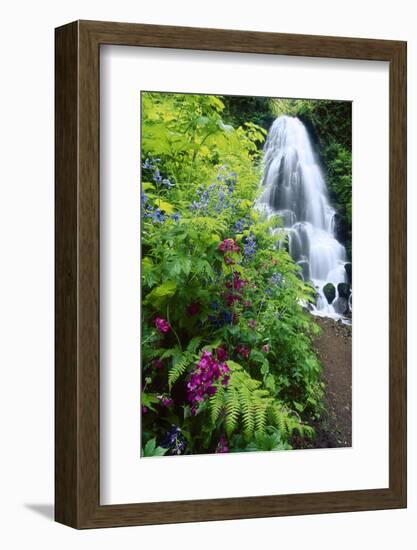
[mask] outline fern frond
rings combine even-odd
[[[237,425],[240,413],[240,409],[239,396],[237,390],[232,387],[227,390],[226,405],[226,431],[229,436],[233,433]]]
[[[260,434],[264,434],[266,429],[267,417],[267,408],[268,404],[263,401],[265,400],[260,399],[256,399],[254,405],[255,409],[255,419],[256,431],[260,433]]]
[[[210,397],[209,401],[211,420],[214,426],[216,422],[224,405],[225,401],[225,391],[223,386],[219,385],[215,394]]]
[[[247,385],[242,385],[239,389],[239,395],[242,413],[242,419],[243,423],[244,435],[245,439],[249,440],[252,436],[254,429],[255,424],[254,417],[253,405],[251,397],[251,392]]]
[[[193,361],[193,354],[187,353],[189,352],[185,352],[180,356],[174,357],[173,361],[173,365],[169,372],[168,377],[168,382],[170,391],[175,382],[184,374],[188,367]]]
[[[195,354],[202,340],[202,338],[201,336],[197,336],[193,338],[192,338],[189,343],[187,347],[187,352],[192,353],[190,354]]]

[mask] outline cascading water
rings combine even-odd
[[[346,291],[346,285],[338,285],[348,281],[346,269],[346,249],[335,237],[335,211],[329,202],[327,186],[317,156],[314,151],[307,129],[298,117],[280,116],[274,121],[269,132],[265,146],[263,183],[264,191],[257,206],[266,210],[268,215],[277,214],[281,216],[288,239],[289,252],[302,269],[303,278],[312,282],[317,290],[317,300],[313,310],[314,314],[336,318],[343,317],[351,301],[348,296],[341,296],[341,290]],[[328,286],[325,293],[322,289],[329,283],[334,284],[330,289],[335,295],[329,297]]]

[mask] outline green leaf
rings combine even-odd
[[[152,456],[156,446],[156,438],[151,438],[146,444],[144,450],[144,456]]]
[[[168,280],[162,284],[152,290],[147,296],[145,301],[159,307],[171,297],[175,294],[177,286],[176,281]]]
[[[174,211],[174,207],[169,203],[161,199],[157,199],[155,202],[156,205],[162,210],[168,214],[172,214]]]

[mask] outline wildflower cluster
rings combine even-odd
[[[162,159],[156,158],[157,159],[147,158],[143,164],[142,163],[142,168],[150,171],[151,176],[157,186],[161,185],[167,188],[167,189],[171,189],[175,185],[172,181],[167,178],[164,178],[161,174],[159,166],[158,166],[161,160]]]
[[[217,180],[223,182],[227,189],[229,195],[231,195],[234,191],[237,181],[237,174],[234,172],[227,172],[228,168],[226,165],[220,167],[219,173],[217,177]]]
[[[237,175],[233,172],[226,174],[222,173],[226,167],[222,167],[217,179],[219,183],[212,183],[206,188],[201,184],[196,191],[196,198],[189,207],[191,211],[197,211],[200,213],[208,214],[210,210],[218,214],[229,207],[234,209],[235,205],[230,198],[234,191],[237,181]]]
[[[158,208],[156,208],[150,205],[146,203],[146,201],[142,203],[144,210],[144,218],[146,218],[151,219],[153,223],[163,223],[165,220],[165,216],[163,212]],[[146,195],[144,195],[144,196],[146,200]]]
[[[244,253],[245,259],[248,261],[253,257],[256,252],[257,247],[256,238],[251,232],[248,237],[245,238]]]
[[[221,378],[221,383],[227,385],[229,378],[229,368],[225,362],[221,362],[209,351],[204,351],[201,356],[197,364],[195,369],[190,376],[187,385],[187,399],[191,405],[191,413],[195,416],[198,404],[208,397],[215,394],[218,388],[213,384]]]

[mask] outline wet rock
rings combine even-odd
[[[348,301],[346,298],[342,297],[339,296],[332,304],[336,312],[342,315],[343,315],[347,314],[349,310]]]
[[[352,283],[352,264],[349,262],[348,262],[344,265],[348,280],[348,283],[351,287]]]
[[[335,298],[336,294],[336,290],[334,285],[331,283],[327,283],[323,288],[323,292],[329,304],[331,304]]]
[[[350,293],[350,288],[348,284],[346,283],[339,283],[337,287],[339,297],[345,298],[347,300],[349,299]]]

